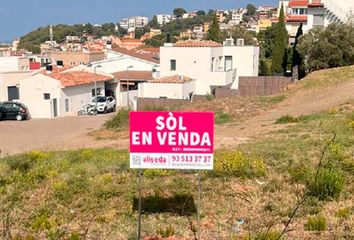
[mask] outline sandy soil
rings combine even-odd
[[[51,119],[33,119],[26,121],[0,121],[0,156],[4,156],[34,150],[57,150],[104,146],[108,145],[106,141],[94,141],[94,139],[88,136],[88,133],[100,128],[107,118],[111,117],[111,113],[106,115],[88,116],[80,116]]]

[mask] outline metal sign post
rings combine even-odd
[[[175,169],[198,170],[213,170],[214,136],[214,113],[210,112],[130,112],[129,118],[130,134],[130,168],[139,170],[138,191],[139,198],[137,232],[137,238],[140,240],[141,234],[142,201],[141,196],[142,169]],[[201,177],[199,173],[197,175],[198,187],[197,208],[198,240],[201,233],[201,218],[200,214],[201,204]]]
[[[136,239],[140,240],[141,238],[141,220],[142,208],[141,191],[142,174],[142,169],[139,169],[138,175],[138,223],[137,236],[138,238]]]
[[[201,195],[201,179],[199,171],[197,174],[198,184],[198,195],[197,206],[198,204],[197,209],[197,216],[198,228],[198,232],[197,236],[198,240],[200,239],[201,231],[201,222],[200,217]]]

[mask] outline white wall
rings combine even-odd
[[[124,107],[128,106],[128,92],[126,91],[119,93],[119,100],[117,106]],[[129,93],[129,104],[132,108],[134,102],[139,95],[139,90],[130,90]],[[139,86],[140,88],[140,85]]]
[[[58,116],[62,115],[61,114],[61,100],[60,102],[61,94],[61,86],[60,81],[49,77],[42,74],[37,74],[28,78],[20,80],[20,101],[26,105],[29,109],[32,118],[50,118],[54,116],[53,103],[53,99],[56,98],[58,106]],[[44,93],[50,93],[50,100],[44,100]]]
[[[108,59],[103,61],[98,62],[94,62],[92,63],[92,67],[94,67],[100,65],[101,67],[96,69],[98,70],[109,73],[113,73],[121,71],[126,71],[129,66],[134,66],[128,70],[133,71],[152,71],[153,67],[159,65],[151,62],[140,60],[133,58],[125,57],[123,58]]]
[[[29,71],[19,71],[15,72],[8,72],[0,73],[0,101],[7,101],[8,99],[8,92],[7,87],[11,86],[15,86],[19,85],[21,79],[24,79],[35,74],[37,72]]]
[[[92,96],[92,90],[94,89],[94,85],[92,84],[83,84],[85,85],[81,85],[69,87],[62,89],[61,108],[62,115],[76,115],[83,105],[90,103],[91,103],[93,97]],[[97,82],[97,88],[101,88],[101,95],[105,95],[105,86],[104,82]],[[69,110],[70,111],[66,112],[65,105],[65,99],[69,99]]]
[[[195,86],[196,82],[197,81],[194,80],[183,83],[147,83],[149,82],[139,84],[139,97],[150,98],[157,98],[164,97],[172,99],[189,99],[190,97],[190,93],[194,93],[195,91]]]
[[[160,65],[161,77],[175,75],[184,75],[196,79],[196,94],[204,95],[211,92],[210,85],[221,86],[233,83],[234,88],[238,88],[238,76],[258,76],[258,71],[259,47],[249,46],[232,46],[216,47],[212,48],[208,47],[167,47],[160,47]],[[224,71],[224,66],[225,56],[232,56],[233,62],[233,69],[230,71]],[[170,59],[176,59],[176,70],[174,71],[170,70]],[[213,72],[212,69],[212,58],[214,57]],[[236,68],[236,76],[233,74]]]
[[[19,57],[0,57],[0,72],[18,71],[20,70],[19,61]]]

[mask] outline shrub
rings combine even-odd
[[[318,216],[309,216],[305,225],[305,229],[308,231],[325,231],[327,228],[327,224],[326,219],[322,216],[316,215]]]
[[[108,120],[105,122],[104,127],[109,130],[120,130],[125,129],[128,127],[129,123],[129,109],[123,108],[122,108],[114,115]]]
[[[321,168],[318,173],[317,178],[315,176],[313,181],[312,181],[308,184],[309,194],[316,197],[320,200],[326,200],[337,199],[340,195],[344,188],[345,181],[343,175],[338,171],[333,169]]]
[[[172,171],[171,170],[157,169],[148,169],[144,170],[144,176],[151,177],[159,176],[163,177],[171,175]]]
[[[283,124],[292,123],[299,122],[300,120],[299,118],[288,115],[284,115],[277,119],[275,123],[278,124]]]
[[[234,152],[230,152],[222,153],[216,157],[215,163],[214,161],[215,167],[215,171],[209,173],[219,176],[235,176],[245,178],[250,178],[264,176],[266,173],[266,167],[262,159],[258,158],[255,158],[248,156],[242,152],[238,151]]]

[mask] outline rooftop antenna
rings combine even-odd
[[[51,24],[50,26],[49,33],[51,46],[51,50],[53,50],[54,43],[53,42],[53,28]]]

